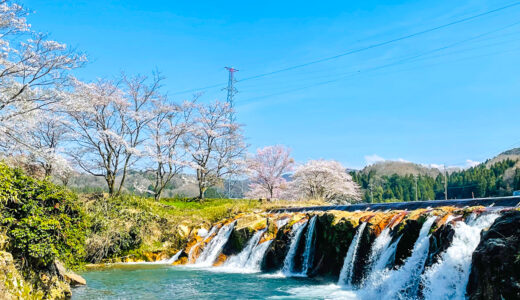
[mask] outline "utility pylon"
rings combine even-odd
[[[417,179],[418,175],[416,174],[414,175],[415,183],[415,201],[418,201],[418,177]]]
[[[237,92],[236,87],[235,89],[234,84],[236,81],[234,77],[234,73],[238,71],[238,70],[232,67],[225,67],[225,69],[227,69],[229,73],[227,90],[227,102],[230,108],[229,119],[230,124],[231,124],[235,123],[234,106],[234,102],[233,100],[234,96]],[[231,191],[232,175],[230,172],[228,179],[228,198],[231,198]]]
[[[445,200],[448,200],[448,182],[446,166],[444,163],[444,188]]]
[[[228,81],[228,85],[226,89],[227,91],[227,101],[229,105],[231,110],[229,118],[230,119],[230,123],[234,123],[235,122],[235,118],[233,110],[234,108],[234,103],[233,99],[234,95],[238,92],[234,86],[234,84],[236,81],[234,78],[234,73],[238,71],[238,70],[232,67],[225,67],[225,69],[227,69],[229,73]]]

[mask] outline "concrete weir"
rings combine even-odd
[[[378,203],[370,204],[337,205],[329,206],[320,206],[300,207],[282,208],[270,210],[271,213],[294,212],[323,211],[333,210],[348,211],[362,211],[366,210],[371,211],[400,210],[412,210],[424,208],[431,208],[443,206],[466,207],[466,206],[505,207],[514,207],[519,205],[520,201],[520,196],[509,196],[507,197],[496,197],[482,198],[466,199],[444,200],[415,201],[407,202]]]

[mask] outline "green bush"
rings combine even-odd
[[[78,266],[83,260],[85,256],[84,243],[85,245],[86,219],[75,194],[48,181],[37,180],[23,174],[21,170],[11,168],[0,162],[0,224],[6,232],[9,240],[6,250],[12,253],[13,257],[21,261],[23,266],[34,268],[46,268],[56,259],[63,261],[66,265],[73,268]]]

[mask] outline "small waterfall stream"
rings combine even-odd
[[[282,273],[288,276],[295,275],[294,270],[294,258],[296,254],[299,242],[307,221],[304,223],[297,223],[293,225],[292,230],[292,237],[290,243],[289,249],[285,258],[282,270]]]
[[[206,246],[203,250],[201,254],[197,259],[195,263],[198,266],[204,266],[204,267],[213,265],[214,262],[221,252],[223,247],[228,240],[230,235],[232,232],[237,221],[232,222],[232,223],[222,226],[216,235]]]
[[[343,266],[340,272],[340,276],[338,281],[338,285],[343,286],[350,286],[352,279],[354,264],[355,262],[357,249],[362,235],[367,223],[361,223],[358,227],[350,245],[344,260]]]
[[[390,228],[386,227],[388,228],[383,229],[383,230],[375,240],[372,246],[368,262],[370,266],[370,270],[372,270],[374,266],[375,266],[379,259],[390,244],[392,238],[390,234]]]
[[[435,264],[428,268],[422,276],[422,282],[425,288],[423,292],[425,299],[464,299],[471,266],[471,260],[473,252],[480,241],[480,232],[491,225],[499,215],[495,214],[487,214],[476,218],[474,213],[468,219],[467,224],[461,221],[456,223],[454,227],[455,232],[452,243],[445,252],[441,254],[440,260]]]
[[[309,222],[307,229],[306,236],[305,247],[303,255],[302,269],[301,274],[303,276],[307,276],[308,271],[312,267],[313,259],[314,241],[315,243],[314,237],[314,233],[316,221],[317,220],[316,216],[313,216]]]
[[[168,264],[171,264],[178,260],[179,257],[183,251],[184,250],[179,250],[178,252],[165,262]]]
[[[257,271],[261,260],[270,243],[270,241],[259,244],[259,242],[266,230],[267,229],[263,229],[258,231],[250,238],[245,247],[238,255],[230,257],[225,263],[223,267],[230,269],[244,269],[248,271]]]
[[[371,267],[371,274],[383,271],[391,261],[391,260],[395,260],[395,253],[399,242],[402,236],[399,236],[396,241],[388,245],[380,255],[377,260],[375,260]]]
[[[211,237],[215,233],[218,228],[217,226],[213,226],[210,230],[210,231],[206,233],[202,236],[200,236],[204,238],[198,242],[193,246],[190,249],[188,255],[188,262],[191,263],[195,263],[194,252],[200,245],[201,243]]]
[[[405,262],[403,266],[396,270],[383,271],[379,276],[372,276],[373,280],[368,284],[363,292],[367,294],[366,298],[374,297],[382,299],[409,299],[415,297],[419,284],[419,278],[423,271],[425,262],[428,254],[429,244],[429,231],[437,217],[429,217],[423,224],[420,231],[419,236],[413,248],[411,256]]]

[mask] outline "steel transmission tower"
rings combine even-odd
[[[228,80],[228,84],[227,88],[225,88],[227,91],[227,101],[230,108],[229,119],[229,121],[232,125],[236,120],[235,121],[234,109],[234,103],[233,98],[237,91],[234,85],[236,81],[234,77],[234,73],[238,71],[238,70],[232,67],[224,67],[228,70],[229,74]],[[228,183],[228,198],[231,198],[231,192],[232,176],[233,175],[229,174]]]
[[[235,122],[235,118],[233,110],[234,108],[233,96],[237,93],[236,87],[235,89],[234,84],[236,81],[234,78],[234,73],[238,71],[238,70],[232,67],[225,67],[228,71],[229,73],[228,84],[227,88],[225,88],[227,91],[227,101],[231,109],[230,116],[229,115],[230,123],[234,123]]]

